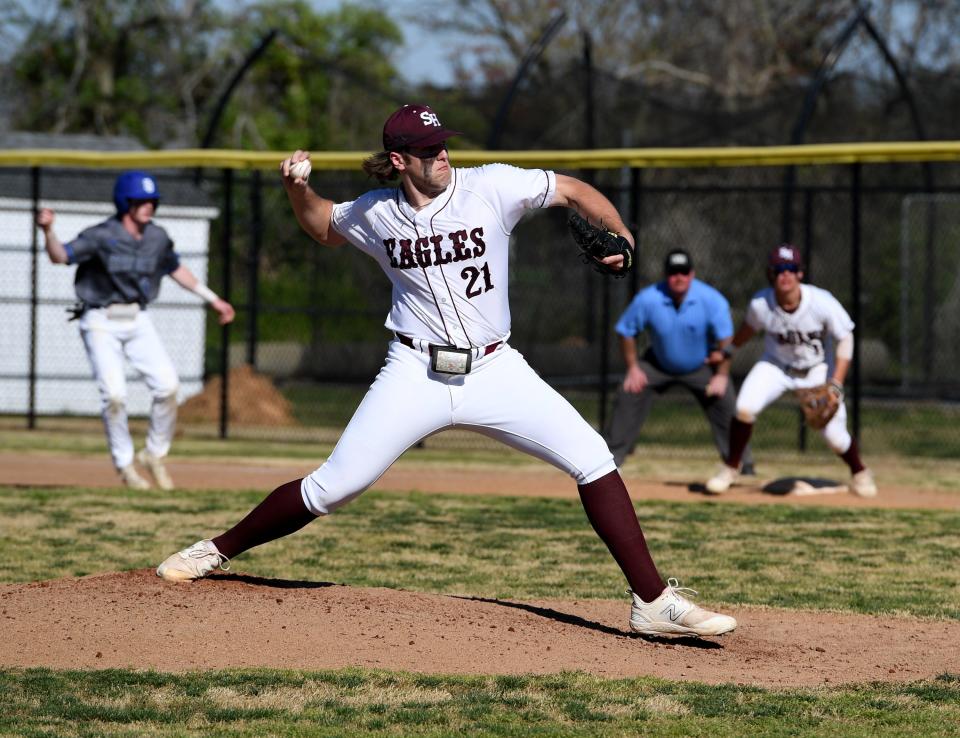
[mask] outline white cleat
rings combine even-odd
[[[723,463],[717,472],[705,484],[706,490],[711,493],[716,494],[721,494],[727,491],[733,483],[737,481],[739,475],[737,470]]]
[[[117,470],[125,486],[130,489],[139,490],[150,490],[150,483],[138,473],[133,464],[127,466]]]
[[[152,455],[145,448],[136,454],[137,461],[148,470],[160,489],[167,491],[173,490],[175,486],[161,458]]]
[[[229,570],[229,559],[221,554],[211,540],[201,540],[187,548],[167,558],[156,570],[157,575],[168,581],[175,582],[190,581],[205,577],[218,568],[224,571]]]
[[[864,469],[853,475],[848,485],[849,491],[855,495],[861,497],[868,498],[877,497],[878,491],[873,476],[869,469]]]
[[[698,593],[690,588],[680,587],[676,579],[670,578],[666,589],[652,602],[646,603],[635,593],[628,589],[633,599],[630,621],[630,627],[635,632],[647,635],[715,636],[731,632],[736,628],[737,622],[733,617],[710,611],[700,607],[683,595],[694,596]]]

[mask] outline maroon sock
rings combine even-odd
[[[732,420],[730,430],[730,444],[729,455],[725,462],[730,467],[736,469],[740,468],[742,456],[751,436],[753,427],[753,423],[745,423],[734,416]]]
[[[301,479],[286,483],[277,488],[235,526],[212,540],[222,555],[231,558],[253,547],[295,532],[314,520],[316,516],[306,508],[301,495]]]
[[[633,506],[620,474],[615,470],[594,481],[578,486],[581,501],[591,525],[608,548],[620,567],[633,591],[648,603],[659,596],[665,587],[649,552]]]
[[[855,474],[865,469],[865,467],[859,455],[858,445],[856,439],[851,438],[851,443],[847,451],[840,455],[850,469],[851,473]]]

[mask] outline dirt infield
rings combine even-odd
[[[434,465],[401,461],[393,466],[371,488],[386,491],[418,490],[423,492],[577,498],[577,487],[565,474],[541,463],[513,467]],[[316,462],[303,462],[256,460],[206,460],[174,458],[167,464],[179,487],[186,489],[261,489],[266,493],[284,482],[304,476],[316,467]],[[24,486],[79,486],[109,488],[118,486],[118,478],[106,456],[47,454],[21,454],[0,452],[0,484]],[[849,494],[832,492],[805,496],[767,494],[761,489],[766,479],[735,485],[725,496],[710,498],[726,502],[748,502],[752,504],[780,504],[952,509],[960,509],[960,492],[946,490],[881,485],[881,495],[871,500],[859,499]],[[694,475],[655,480],[632,476],[629,468],[623,472],[633,500],[662,500],[699,502],[704,500],[703,486]]]
[[[671,679],[777,687],[873,681],[909,681],[960,670],[960,622],[741,607],[732,611],[741,624],[735,633],[716,639],[646,639],[627,630],[628,601],[511,601],[261,578],[241,573],[224,574],[188,585],[168,585],[150,571],[141,570],[35,583],[0,585],[0,618],[5,636],[0,643],[0,665],[66,668],[149,668],[170,671],[233,667],[332,668],[355,666],[451,674],[551,673],[563,670],[580,670],[605,677],[656,676]],[[377,483],[377,489],[576,497],[576,486],[561,473],[542,466],[500,470],[487,467],[462,469],[398,464]],[[105,458],[0,454],[0,484],[115,486],[115,475]],[[311,471],[312,464],[174,460],[170,469],[181,486],[202,489],[260,488],[264,490]],[[769,495],[756,486],[735,488],[723,501],[777,504],[960,508],[960,495],[945,491],[883,488],[880,498],[868,501],[845,494],[800,497]],[[633,499],[703,500],[697,485],[683,479],[651,481],[627,478]]]

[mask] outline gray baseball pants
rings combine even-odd
[[[694,396],[708,418],[715,445],[722,458],[727,458],[729,450],[729,435],[731,420],[734,416],[736,399],[732,379],[728,384],[726,392],[722,397],[706,397],[705,389],[713,374],[712,369],[705,365],[688,374],[670,374],[659,366],[649,350],[638,363],[648,378],[648,383],[641,393],[629,393],[620,388],[615,398],[611,417],[603,435],[614,457],[615,462],[619,468],[634,447],[641,429],[648,416],[655,394],[661,394],[674,384],[686,387]],[[743,454],[742,463],[744,468],[753,467],[752,453],[749,445]]]

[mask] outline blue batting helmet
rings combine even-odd
[[[152,175],[141,171],[129,171],[118,176],[114,185],[113,198],[118,214],[122,215],[128,212],[130,208],[130,200],[159,200],[161,196],[156,180]]]

